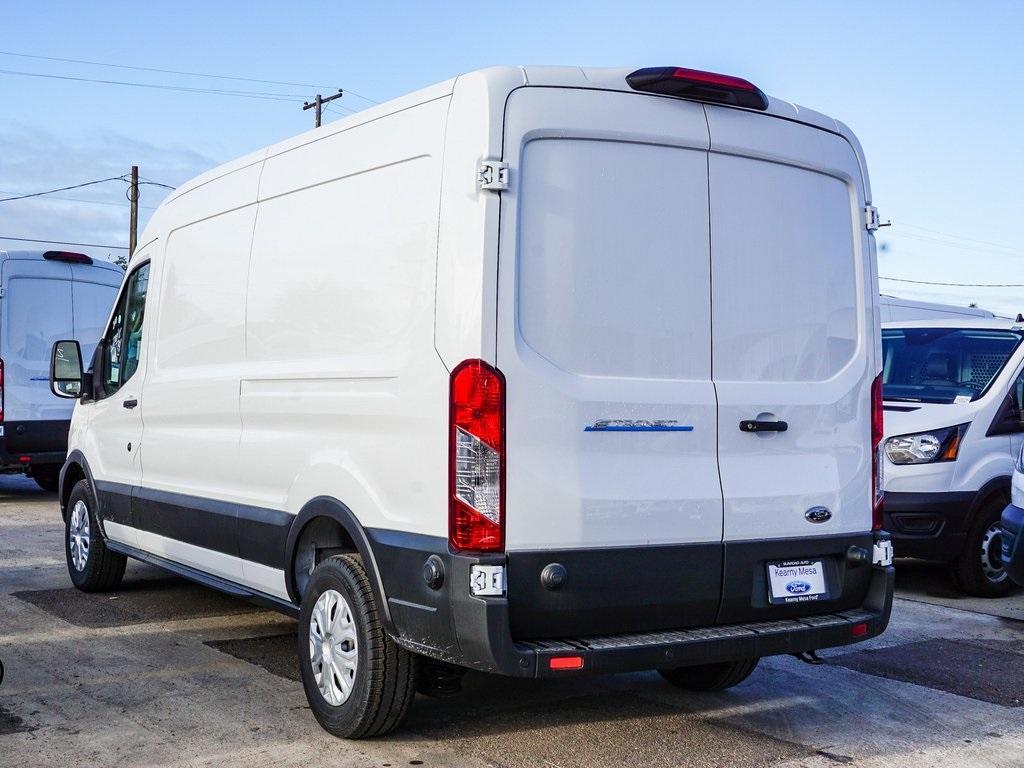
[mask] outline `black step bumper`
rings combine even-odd
[[[70,420],[41,420],[39,421],[9,421],[3,424],[3,434],[0,438],[0,467],[24,466],[34,464],[52,464],[63,465],[66,456]]]
[[[573,609],[576,599],[560,607],[566,619],[556,622],[556,613],[541,605],[553,631],[539,634],[534,622],[516,621],[516,599],[527,602],[526,610],[536,610],[540,594],[512,582],[516,570],[511,564],[519,554],[480,556],[451,553],[444,539],[368,529],[372,558],[386,596],[390,632],[400,645],[422,655],[477,670],[522,677],[532,677],[657,669],[822,649],[865,640],[881,634],[889,623],[895,574],[891,565],[847,565],[845,552],[851,544],[871,548],[872,534],[851,536],[741,543],[732,556],[725,547],[726,591],[708,597],[709,604],[697,608],[681,600],[673,617],[658,587],[665,566],[650,571],[651,611],[631,613],[632,631],[614,622],[602,631],[584,599],[578,612]],[[766,605],[765,560],[804,558],[812,554],[825,560],[832,600],[773,606]],[[470,593],[471,572],[473,565],[508,565],[509,582],[505,596],[484,598]],[[621,583],[610,567],[611,578],[598,585],[596,570],[586,572],[588,586],[613,606],[628,597],[642,601],[635,593],[637,578]],[[424,577],[424,564],[435,557],[443,566],[443,584],[431,588]],[[582,668],[571,671],[550,669],[553,656],[582,656]],[[600,561],[622,555],[613,550],[576,550],[572,573],[580,571],[581,552],[589,552]],[[575,626],[591,630],[558,634],[556,630]],[[680,557],[690,557],[693,551],[681,547]],[[549,552],[545,561],[567,553]],[[685,560],[677,569],[686,578]],[[668,557],[659,550],[656,558]]]

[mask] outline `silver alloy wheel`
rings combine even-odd
[[[357,633],[353,614],[345,598],[337,591],[328,589],[319,596],[313,608],[309,627],[310,659],[314,676],[321,694],[327,702],[333,706],[342,705],[349,697],[354,687],[358,663]]]
[[[1002,535],[1001,524],[995,523],[986,530],[981,546],[981,565],[986,578],[992,584],[1003,582],[1007,577],[1001,557]]]
[[[79,499],[72,509],[68,532],[70,553],[73,566],[80,572],[84,570],[88,561],[90,541],[90,530],[89,513],[85,501]]]

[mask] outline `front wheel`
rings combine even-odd
[[[353,554],[328,557],[313,570],[303,596],[298,629],[298,651],[302,681],[311,710],[322,727],[335,736],[354,739],[383,735],[395,729],[406,715],[415,694],[417,671],[417,657],[397,645],[384,629],[365,570],[359,557]]]
[[[987,598],[1003,597],[1011,592],[1015,587],[1005,570],[1001,555],[1002,538],[1001,515],[1006,503],[1005,499],[999,498],[982,507],[970,530],[962,553],[951,565],[951,574],[957,587],[966,594]]]
[[[759,658],[753,658],[734,661],[659,670],[663,678],[676,687],[692,691],[710,692],[723,690],[737,685],[750,676],[758,664]]]
[[[109,550],[105,545],[95,516],[96,502],[88,481],[82,479],[73,488],[69,498],[65,524],[66,559],[71,580],[78,589],[88,592],[106,591],[117,587],[123,579],[127,560],[124,555]]]

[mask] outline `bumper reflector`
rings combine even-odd
[[[855,624],[851,629],[851,635],[854,637],[860,637],[865,636],[868,632],[868,624],[866,623]]]
[[[578,670],[583,668],[584,664],[584,660],[582,656],[576,655],[574,656],[569,656],[551,657],[549,660],[549,669],[554,670]]]

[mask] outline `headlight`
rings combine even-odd
[[[902,465],[934,463],[956,460],[962,439],[969,425],[964,424],[933,431],[893,437],[887,440],[885,446],[886,455],[893,464]]]

